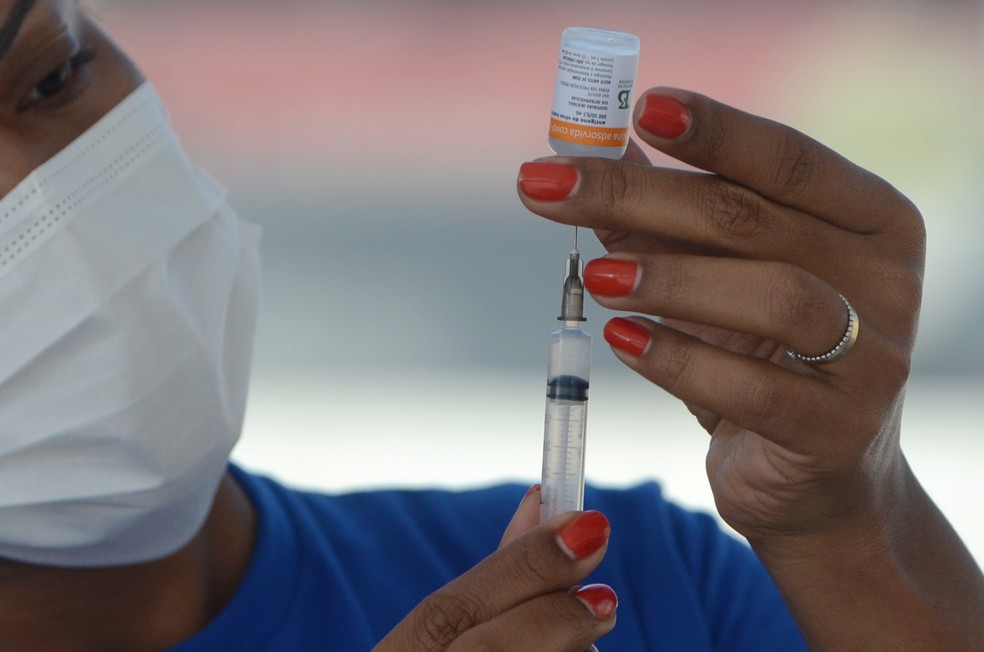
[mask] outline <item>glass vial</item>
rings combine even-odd
[[[628,33],[589,28],[572,27],[563,30],[548,141],[551,148],[557,155],[572,156],[592,156],[617,159],[624,155],[628,142],[628,133],[632,115],[633,95],[638,65],[640,38]]]

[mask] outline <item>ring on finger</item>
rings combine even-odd
[[[850,303],[844,296],[839,295],[847,310],[848,323],[844,334],[834,348],[824,354],[813,356],[804,355],[787,348],[786,353],[792,359],[813,364],[824,363],[843,357],[852,349],[858,338],[860,324],[858,314]]]

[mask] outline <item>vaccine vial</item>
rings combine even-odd
[[[548,143],[555,154],[567,156],[590,156],[618,159],[624,154],[628,143],[628,133],[632,115],[633,97],[641,42],[637,36],[627,33],[591,28],[571,27],[563,31],[550,124]]]

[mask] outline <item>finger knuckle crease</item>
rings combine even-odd
[[[440,594],[431,595],[423,604],[421,619],[422,644],[429,645],[434,649],[444,649],[461,634],[478,624],[481,610],[480,604],[474,599],[462,595]]]
[[[545,567],[546,561],[543,555],[532,549],[526,549],[522,555],[517,558],[517,572],[526,575],[531,575],[536,578],[539,583],[544,584],[548,584],[552,579]]]
[[[780,388],[772,376],[761,376],[753,380],[749,380],[740,390],[744,394],[741,398],[744,412],[757,423],[770,423],[782,417],[782,406],[784,402],[777,399]]]
[[[622,167],[616,165],[606,166],[600,177],[599,196],[602,208],[606,211],[613,212],[620,210],[626,203],[632,188],[627,173]]]
[[[781,269],[775,273],[772,280],[769,284],[766,300],[766,308],[769,320],[784,329],[794,331],[811,327],[815,324],[817,314],[821,314],[822,306],[817,305],[818,298],[815,293],[808,291],[805,281],[800,275],[793,273],[786,269]]]
[[[727,138],[727,132],[721,115],[715,111],[711,111],[699,116],[694,122],[694,136],[702,146],[703,154],[710,163],[717,162],[722,155]]]
[[[656,285],[655,289],[659,298],[665,301],[670,301],[684,294],[689,283],[685,267],[679,260],[668,258],[660,261],[660,267],[656,273],[652,275]]]
[[[671,393],[675,393],[674,388],[681,385],[687,379],[694,352],[689,344],[674,346],[665,347],[662,355],[656,358],[659,362],[659,366],[656,371],[662,379],[661,385]]]
[[[708,217],[712,226],[724,239],[750,239],[758,232],[762,221],[762,206],[749,192],[725,180],[719,180],[714,190],[707,198],[704,212]]]
[[[786,136],[780,147],[781,152],[776,169],[776,184],[780,194],[786,196],[793,195],[803,188],[820,173],[823,159],[815,142],[804,140],[800,134]]]

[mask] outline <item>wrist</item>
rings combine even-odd
[[[833,526],[804,532],[768,535],[749,542],[777,585],[812,650],[861,649],[875,640],[886,649],[967,649],[961,646],[984,633],[979,614],[973,605],[984,604],[984,577],[955,533],[903,461],[897,475],[885,479],[882,490],[861,501]]]

